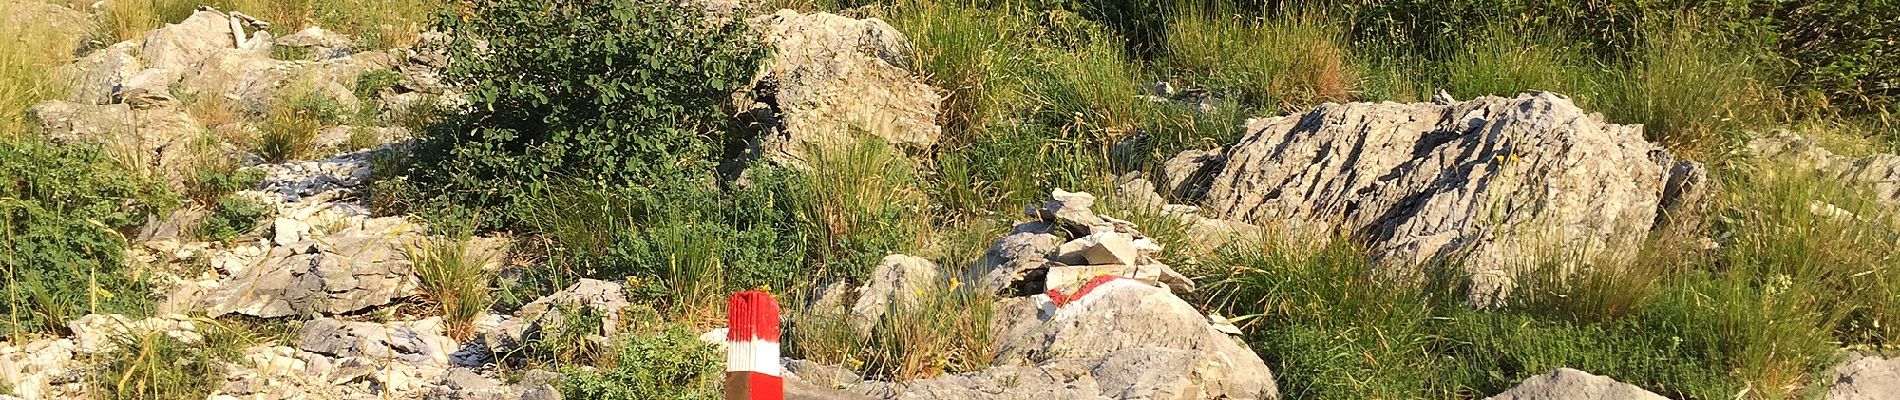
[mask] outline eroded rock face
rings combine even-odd
[[[1527,378],[1517,386],[1500,394],[1487,398],[1487,400],[1602,400],[1615,399],[1638,400],[1663,400],[1667,398],[1635,386],[1616,381],[1608,377],[1600,376],[1569,368],[1560,368],[1551,372]]]
[[[935,123],[940,95],[908,70],[911,48],[905,36],[878,18],[856,19],[825,13],[802,14],[788,9],[777,13],[751,18],[748,22],[762,31],[762,40],[774,49],[773,57],[753,87],[751,97],[762,103],[741,108],[764,108],[773,116],[773,129],[757,144],[765,157],[795,164],[805,159],[807,147],[847,144],[865,137],[875,137],[898,147],[920,149],[934,145],[941,130]]]
[[[454,348],[454,342],[436,332],[423,332],[412,327],[399,324],[383,324],[368,322],[345,321],[329,318],[321,318],[304,323],[297,339],[299,349],[338,358],[351,357],[366,357],[374,359],[396,359],[412,363],[430,363],[438,365],[447,365],[449,349]]]
[[[401,245],[420,236],[412,225],[409,229],[350,229],[314,240],[279,245],[271,248],[259,266],[244,266],[220,282],[202,301],[206,313],[213,316],[235,313],[268,318],[289,316],[342,314],[389,303],[393,300],[416,294],[419,286],[406,253]]]
[[[1473,278],[1473,303],[1489,304],[1506,293],[1516,272],[1569,250],[1613,258],[1631,254],[1658,218],[1671,174],[1698,172],[1694,164],[1684,168],[1658,145],[1644,141],[1640,126],[1607,124],[1600,115],[1585,113],[1564,96],[1550,93],[1526,93],[1513,98],[1488,97],[1448,104],[1351,103],[1322,105],[1307,114],[1250,120],[1245,138],[1216,156],[1200,152],[1185,153],[1169,164],[1168,183],[1180,194],[1193,194],[1202,188],[1192,183],[1203,167],[1216,171],[1206,185],[1203,211],[1220,218],[1283,226],[1291,233],[1355,235],[1369,241],[1376,260],[1400,276],[1419,272],[1407,267],[1445,259],[1462,264]]]
[[[857,301],[851,308],[850,325],[861,335],[868,334],[872,328],[886,312],[894,308],[899,310],[916,305],[918,294],[937,285],[941,278],[937,264],[923,258],[899,254],[894,254],[885,257],[874,269],[868,283],[861,291]]]
[[[1847,360],[1833,369],[1834,377],[1832,386],[1826,394],[1825,400],[1867,400],[1900,398],[1900,360],[1892,359],[1855,352],[1849,355]]]

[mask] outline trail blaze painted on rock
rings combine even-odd
[[[779,359],[780,339],[779,310],[775,300],[767,293],[759,291],[744,291],[733,294],[729,301],[727,363],[725,398],[729,400],[782,400],[784,396]]]
[[[1101,275],[1093,278],[1086,282],[1072,295],[1065,295],[1058,289],[1053,289],[1049,290],[1045,293],[1057,307],[1061,307],[1071,302],[1078,300],[1098,287],[1119,278],[1118,276],[1112,275]]]

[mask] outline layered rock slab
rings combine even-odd
[[[1631,254],[1674,198],[1694,195],[1699,187],[1671,187],[1698,181],[1678,177],[1702,172],[1699,164],[1677,160],[1660,146],[1644,140],[1640,126],[1607,124],[1601,115],[1586,113],[1563,95],[1537,92],[1511,98],[1489,97],[1446,104],[1351,103],[1321,105],[1307,114],[1249,120],[1244,139],[1214,155],[1203,151],[1186,152],[1169,162],[1163,186],[1179,197],[1205,193],[1202,211],[1217,217],[1279,227],[1290,233],[1355,236],[1367,240],[1377,262],[1389,266],[1414,266],[1442,260],[1464,265],[1473,280],[1473,303],[1488,303],[1506,294],[1517,271],[1551,261],[1614,259]],[[1401,275],[1418,273],[1414,268],[1392,268]]]

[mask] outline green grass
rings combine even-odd
[[[265,112],[255,150],[259,156],[270,162],[281,162],[306,159],[317,155],[316,139],[320,129],[346,122],[347,111],[342,103],[331,96],[310,88],[291,88],[280,93]]]
[[[90,379],[96,390],[93,394],[105,399],[193,399],[205,397],[225,384],[223,363],[238,362],[245,347],[259,342],[264,338],[235,325],[206,320],[196,320],[202,340],[190,344],[160,332],[143,333],[113,338],[117,351],[96,357],[100,360]]]
[[[415,41],[433,13],[442,9],[440,3],[416,0],[377,1],[359,0],[224,0],[202,1],[180,0],[132,0],[106,3],[100,14],[99,37],[107,42],[136,39],[153,29],[184,20],[200,5],[208,5],[223,11],[238,11],[272,23],[271,32],[279,38],[312,26],[316,26],[350,35],[366,48],[377,49],[405,46]]]
[[[1169,23],[1166,42],[1167,56],[1164,62],[1170,74],[1181,78],[1190,87],[1214,89],[1233,100],[1261,106],[1266,113],[1302,111],[1306,106],[1328,101],[1345,102],[1358,79],[1351,65],[1344,41],[1346,24],[1321,10],[1290,11],[1276,18],[1257,19],[1224,7],[1206,7],[1194,6],[1177,9]]]
[[[489,260],[477,258],[470,252],[468,235],[464,233],[452,236],[424,238],[407,249],[407,255],[414,267],[424,292],[443,317],[449,337],[458,340],[468,340],[474,333],[473,320],[492,305],[489,291],[490,275],[483,267]]]

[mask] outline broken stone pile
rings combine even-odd
[[[994,364],[985,370],[903,382],[868,381],[846,371],[801,360],[786,360],[792,381],[841,390],[845,393],[895,399],[1063,398],[1068,399],[1264,399],[1278,396],[1272,373],[1261,358],[1240,341],[1227,319],[1206,315],[1176,295],[1194,290],[1192,281],[1155,259],[1162,245],[1141,233],[1133,223],[1092,213],[1093,195],[1057,190],[1049,203],[1026,210],[1031,220],[1018,225],[966,273],[979,279],[968,289],[1001,293],[990,329],[1000,348]],[[892,254],[879,265],[850,308],[853,327],[868,331],[891,302],[910,301],[918,286],[940,283],[940,269],[926,259]]]
[[[1659,145],[1644,141],[1640,126],[1607,124],[1601,115],[1584,112],[1563,95],[1537,92],[1510,98],[1486,97],[1460,102],[1446,98],[1434,103],[1372,103],[1324,104],[1305,114],[1248,120],[1242,140],[1221,150],[1185,152],[1166,163],[1160,190],[1174,198],[1198,203],[1208,217],[1281,227],[1290,235],[1348,235],[1368,242],[1376,261],[1396,276],[1417,276],[1419,266],[1439,261],[1456,261],[1472,279],[1471,303],[1486,306],[1507,295],[1518,272],[1550,262],[1573,263],[1563,254],[1586,251],[1611,261],[1629,255],[1667,212],[1702,195],[1705,172],[1700,164],[1676,159]]]

